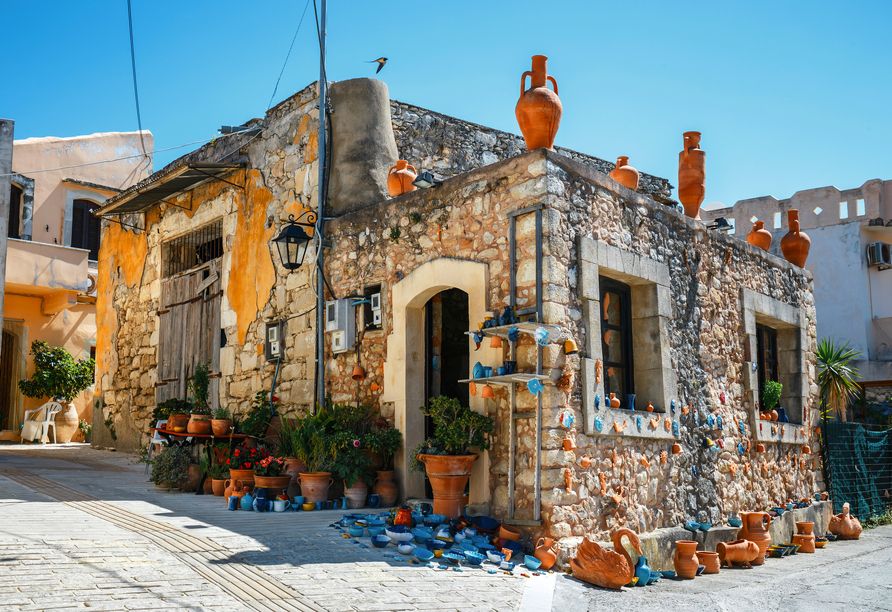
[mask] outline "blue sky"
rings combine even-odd
[[[333,0],[329,2],[328,73],[330,81],[374,75],[375,64],[363,63],[383,55],[391,59],[379,76],[389,85],[390,97],[492,127],[519,133],[513,111],[520,90],[520,76],[535,53],[549,56],[549,72],[558,80],[564,113],[556,144],[611,160],[626,154],[634,167],[677,183],[677,156],[685,130],[703,131],[702,148],[707,151],[707,203],[767,195],[788,197],[797,190],[828,185],[851,189],[872,178],[892,179],[892,124],[889,120],[892,82],[889,76],[891,2],[828,2],[506,1],[388,3]],[[264,113],[306,0],[238,2],[227,0],[132,0],[143,127],[152,130],[158,150],[212,136],[221,124],[238,124]],[[0,116],[16,119],[16,138],[136,130],[125,0],[22,2],[8,5],[0,51],[8,70],[0,89]],[[318,58],[311,2],[274,102],[278,102],[318,77]],[[188,149],[157,155],[156,170]]]

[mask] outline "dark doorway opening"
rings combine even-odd
[[[10,416],[11,411],[15,404],[13,395],[16,391],[16,385],[14,379],[14,364],[16,356],[16,338],[14,334],[4,330],[2,334],[2,342],[0,342],[0,430],[9,429],[11,421]]]

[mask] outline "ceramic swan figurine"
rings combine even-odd
[[[859,520],[850,514],[850,506],[847,501],[843,507],[843,512],[832,517],[829,523],[829,531],[837,535],[842,539],[859,539],[860,535],[862,531],[862,527]]]
[[[627,535],[637,554],[642,555],[638,536],[628,528],[620,528],[612,536],[615,552],[604,548],[585,537],[579,547],[575,557],[570,560],[573,576],[579,579],[603,588],[618,589],[630,582],[635,575],[635,570],[629,554],[622,545],[622,538]]]

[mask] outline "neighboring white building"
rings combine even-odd
[[[798,209],[801,229],[812,239],[806,267],[814,276],[818,339],[831,338],[840,342],[848,341],[853,349],[862,351],[863,357],[857,364],[868,399],[887,402],[892,396],[892,261],[883,266],[882,259],[889,260],[892,242],[892,180],[871,179],[856,189],[840,190],[834,187],[824,187],[796,192],[790,199],[780,200],[767,196],[739,201],[731,207],[702,211],[701,215],[707,223],[724,216],[734,225],[734,235],[744,241],[755,220],[762,220],[773,235],[771,253],[781,256],[780,240],[788,231],[787,211]],[[881,242],[876,258],[869,259],[869,246]]]

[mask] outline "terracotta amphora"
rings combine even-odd
[[[697,556],[700,565],[705,565],[704,574],[716,574],[720,572],[720,562],[718,552],[698,551]]]
[[[360,479],[357,479],[350,488],[346,487],[346,482],[344,482],[344,495],[347,499],[347,509],[357,509],[365,507],[368,494],[368,487],[364,481]]]
[[[611,408],[619,408],[620,406],[620,400],[617,398],[615,393],[610,393],[609,402]]]
[[[534,554],[535,558],[541,561],[540,570],[549,570],[554,564],[557,557],[556,552],[554,549],[554,541],[549,538],[539,538]]]
[[[761,512],[741,512],[742,526],[738,533],[740,538],[753,542],[758,546],[758,556],[751,562],[754,566],[764,564],[765,560],[765,554],[771,542],[771,537],[769,531],[771,521],[771,517],[767,513]]]
[[[249,470],[229,469],[229,475],[233,482],[237,481],[242,485],[251,489],[254,487],[254,470]]]
[[[700,149],[699,144],[701,137],[701,132],[692,131],[683,133],[684,141],[684,150],[679,154],[678,189],[678,196],[684,207],[685,215],[700,220],[699,210],[705,196],[705,151]]]
[[[315,473],[300,473],[298,477],[298,484],[300,485],[302,494],[306,499],[307,503],[323,502],[327,501],[328,497],[329,488],[334,481],[330,472],[319,472]]]
[[[227,498],[235,494],[235,491],[240,491],[243,485],[241,481],[237,479],[225,479],[224,482],[224,498],[229,499]]]
[[[676,541],[676,551],[674,559],[674,565],[677,577],[685,579],[693,579],[696,575],[699,563],[697,555],[697,541]]]
[[[543,148],[553,150],[554,140],[559,127],[562,114],[562,105],[558,96],[558,87],[555,79],[547,74],[547,57],[543,55],[532,56],[532,71],[523,72],[521,83],[521,93],[515,109],[516,117],[528,151]],[[530,88],[524,91],[525,81],[529,74],[531,81]],[[551,81],[555,91],[547,89],[547,81]]]
[[[393,197],[414,191],[418,188],[411,183],[416,180],[417,176],[415,167],[409,164],[407,160],[398,160],[397,164],[388,170],[387,183],[389,195]]]
[[[764,221],[759,220],[755,222],[752,229],[746,237],[747,242],[764,250],[769,251],[772,241],[772,233],[764,228]]]
[[[758,545],[751,541],[741,539],[730,543],[720,542],[716,545],[716,550],[719,556],[720,565],[725,565],[730,568],[733,567],[733,563],[739,563],[751,569],[751,563],[759,556],[759,549]]]
[[[843,513],[835,515],[830,520],[828,529],[832,533],[838,535],[840,539],[859,539],[862,527],[858,519],[850,514],[850,506],[847,501],[843,507]]]
[[[803,267],[807,259],[810,247],[810,238],[804,233],[800,231],[800,226],[798,210],[788,210],[788,218],[789,232],[782,238],[780,246],[785,259],[796,266]]]
[[[793,543],[801,545],[797,552],[808,553],[815,553],[815,535],[813,534],[814,522],[795,522],[798,533],[793,536]]]
[[[398,487],[394,479],[395,471],[385,471],[379,470],[375,479],[372,493],[379,495],[381,502],[381,507],[392,507],[396,501],[398,496]]]
[[[628,164],[628,156],[621,156],[617,158],[615,169],[608,174],[609,177],[631,190],[636,191],[638,187],[640,175],[638,170]]]

